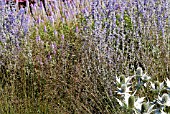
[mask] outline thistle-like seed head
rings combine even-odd
[[[165,93],[165,94],[162,95],[162,104],[166,104],[167,103],[169,99],[169,95]]]
[[[126,92],[127,86],[126,84],[122,84],[121,86],[121,90],[123,93]]]
[[[122,75],[120,77],[120,82],[124,84],[125,82],[125,77],[126,76]]]
[[[128,100],[128,108],[134,108],[135,98],[134,96],[130,96]]]
[[[141,107],[141,113],[147,112],[148,108],[148,104],[147,103],[143,103]]]
[[[141,77],[143,75],[143,71],[141,67],[138,67],[136,71],[136,75],[137,77]]]

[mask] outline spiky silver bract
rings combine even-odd
[[[158,104],[165,106],[168,106],[169,108],[170,104],[170,94],[165,93],[161,96],[162,97],[158,96]]]
[[[164,81],[160,83],[159,81],[154,81],[156,82],[150,82],[152,90],[152,91],[159,92],[159,93],[164,89],[165,85],[164,86]]]
[[[118,92],[116,93],[121,95],[124,94],[130,94],[128,93],[132,91],[130,91],[131,86],[128,87],[126,84],[122,84],[120,88],[119,87],[117,91],[114,92]]]
[[[170,91],[170,80],[167,78],[165,82],[166,83],[166,87],[167,91]]]

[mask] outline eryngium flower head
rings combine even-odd
[[[137,78],[142,77],[143,73],[143,71],[141,67],[138,67],[136,71],[136,76]]]
[[[125,93],[127,89],[127,87],[124,83],[121,87],[122,94],[123,93]]]
[[[123,96],[123,101],[120,100],[116,98],[117,102],[118,100],[119,105],[125,107],[129,109],[133,109],[135,111],[137,109],[138,113],[141,107],[142,103],[143,102],[145,97],[143,97],[139,98],[139,96],[136,100],[134,95],[126,94]]]
[[[122,75],[120,77],[120,83],[124,83],[125,85],[125,77],[126,76]]]
[[[120,88],[121,84],[131,85],[129,84],[132,84],[130,82],[133,77],[134,76],[128,77],[127,78],[123,75],[122,75],[119,77],[116,76],[116,83]]]
[[[131,88],[126,85],[128,84],[122,84],[120,88],[117,89],[119,90],[114,92],[118,92],[117,93],[122,95],[123,94],[129,94],[130,91],[131,93],[130,89]]]
[[[135,109],[136,109],[140,112],[142,104],[143,100],[144,102],[145,97],[141,97],[140,99],[139,96],[135,102]]]
[[[150,76],[146,75],[146,73],[142,75],[141,79],[144,81],[148,81],[152,78]]]
[[[148,108],[148,104],[147,103],[143,103],[141,107],[141,113],[143,113],[147,112]]]
[[[165,106],[170,106],[170,95],[169,95],[166,93],[165,93],[161,96],[162,97],[158,96],[158,104]]]
[[[128,108],[132,109],[133,108],[134,108],[135,101],[135,97],[134,96],[130,96],[128,100]]]
[[[161,83],[157,81],[153,82],[155,83],[149,82],[151,83],[152,91],[158,91],[159,92],[163,90],[164,86],[164,82]]]
[[[147,102],[142,103],[141,107],[140,108],[136,110],[136,114],[150,114],[154,111],[156,111],[152,108],[156,105],[151,105],[149,101],[146,103]]]

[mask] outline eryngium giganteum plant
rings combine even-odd
[[[118,103],[122,106],[124,106],[128,107],[134,111],[135,113],[136,114],[140,114],[140,113],[144,114],[159,113],[168,113],[169,111],[168,107],[170,106],[170,96],[169,91],[165,91],[167,90],[166,87],[168,87],[164,84],[164,80],[161,84],[159,81],[155,81],[153,84],[151,81],[151,84],[143,85],[145,84],[139,85],[142,87],[138,89],[133,93],[134,89],[131,89],[132,91],[130,92],[134,94],[131,95],[130,93],[122,94],[121,95],[121,99],[117,99]],[[146,102],[144,101],[145,97],[147,101],[148,96],[142,97],[140,99],[137,95],[137,93],[144,91],[144,92],[148,90],[150,87],[150,91],[153,95],[152,98],[153,96],[152,100]],[[132,81],[131,82],[131,88],[133,88],[134,85],[132,84],[136,84],[134,82],[138,80],[134,80]],[[123,90],[125,91],[127,89],[122,89],[123,92]],[[133,98],[136,98],[136,100],[133,100]],[[150,80],[152,80],[151,78],[150,76]]]

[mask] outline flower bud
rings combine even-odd
[[[44,28],[44,32],[47,32],[47,29],[45,25]]]
[[[120,77],[120,83],[126,84],[125,83],[125,77],[126,76],[122,75]]]
[[[169,99],[169,95],[165,93],[165,94],[162,95],[162,104],[166,104],[167,103]]]
[[[123,93],[126,92],[127,86],[126,84],[122,84],[121,86],[121,90]]]
[[[130,96],[128,100],[128,108],[134,108],[135,98],[134,96]]]
[[[143,75],[143,71],[141,67],[138,67],[136,71],[136,75],[137,77],[141,77]]]
[[[148,108],[148,107],[147,103],[143,103],[141,107],[141,113],[147,112]]]

